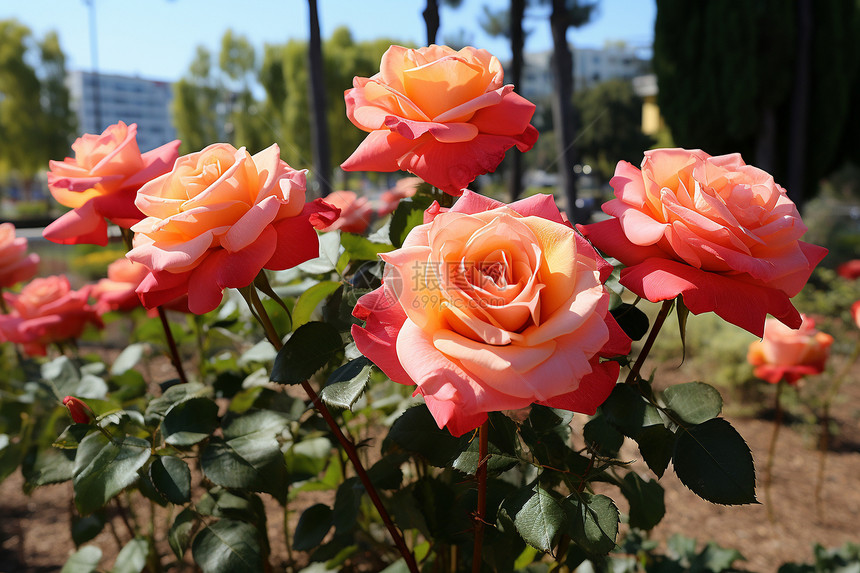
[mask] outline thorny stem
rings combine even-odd
[[[652,326],[651,330],[647,339],[641,350],[633,367],[625,380],[625,384],[633,384],[636,380],[641,368],[651,349],[663,324],[668,316],[674,303],[673,299],[664,301],[658,314]]]
[[[178,351],[175,340],[169,327],[169,323],[164,308],[158,305],[157,310],[163,329],[170,353],[171,362],[176,370],[180,381],[184,384],[188,382]],[[126,247],[130,251],[133,247],[133,241],[134,233],[129,229],[120,227],[121,234]]]
[[[474,544],[472,568],[472,573],[479,573],[481,569],[482,559],[482,551],[486,506],[488,470],[487,464],[488,460],[488,445],[489,419],[479,427],[479,459],[476,474],[478,491],[477,508],[475,517],[474,538]]]
[[[764,482],[766,506],[769,520],[772,524],[775,522],[771,493],[772,471],[777,440],[782,421],[783,414],[780,399],[782,388],[784,383],[781,379],[777,384],[775,395],[775,410],[774,429],[771,437],[766,465]]]
[[[411,573],[418,573],[419,569],[412,553],[406,544],[402,535],[393,522],[362,464],[354,443],[345,436],[331,413],[307,380],[302,382],[301,386],[311,400],[316,410],[320,413],[351,462],[368,495],[378,512]],[[283,343],[276,331],[254,287],[252,286],[246,300],[263,327],[269,340],[278,352],[283,347]],[[240,290],[244,297],[246,291]]]

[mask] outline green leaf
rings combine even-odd
[[[368,477],[376,488],[386,490],[398,490],[403,480],[403,472],[401,468],[402,463],[406,461],[407,456],[403,454],[399,455],[387,455],[383,457],[367,470]]]
[[[393,245],[373,242],[363,236],[350,233],[341,233],[341,243],[353,260],[376,260],[378,254],[388,252],[395,248]]]
[[[178,447],[187,447],[195,444],[205,439],[218,427],[218,405],[208,397],[197,397],[178,403],[167,411],[161,424],[161,429],[166,443]]]
[[[629,516],[629,523],[633,527],[645,530],[650,530],[658,524],[665,514],[664,491],[657,481],[650,480],[646,482],[636,472],[630,472],[623,479],[621,485],[621,492],[627,498],[630,507]]]
[[[133,343],[122,350],[113,363],[110,370],[111,376],[119,376],[135,367],[142,360],[147,345],[143,343]]]
[[[294,329],[310,322],[313,312],[323,300],[342,286],[340,282],[330,281],[322,281],[307,289],[296,301],[292,315]]]
[[[22,473],[26,481],[24,489],[28,494],[37,487],[45,485],[64,482],[72,479],[75,465],[74,458],[75,454],[74,450],[59,450],[51,448],[39,450],[35,453],[35,457],[29,455],[22,461]]]
[[[97,570],[100,561],[102,556],[102,552],[100,548],[92,545],[88,545],[80,548],[68,558],[60,573],[91,573]]]
[[[188,508],[184,508],[174,520],[168,532],[167,538],[170,546],[177,558],[181,561],[190,542],[196,519],[194,511]]]
[[[607,421],[619,430],[623,435],[634,438],[643,426],[646,414],[646,403],[639,392],[631,386],[624,384],[616,384],[612,392],[605,402],[600,407],[601,411],[606,417]]]
[[[634,305],[626,303],[622,303],[611,310],[611,314],[628,337],[635,341],[640,340],[648,331],[650,325],[649,320],[646,314]]]
[[[78,445],[84,438],[95,426],[88,424],[71,424],[63,431],[51,445],[62,450],[72,450],[77,449]]]
[[[538,487],[533,490],[527,500],[515,514],[514,523],[517,530],[525,541],[532,546],[546,552],[550,552],[555,544],[556,539],[565,522],[565,510],[560,500],[550,491]]]
[[[293,548],[299,551],[309,551],[319,546],[333,525],[332,519],[333,511],[329,506],[320,503],[310,507],[303,512],[295,528]]]
[[[149,552],[149,543],[145,538],[137,537],[127,543],[122,549],[117,557],[111,573],[139,573],[145,568],[146,564],[147,556]]]
[[[223,429],[224,439],[212,437],[201,454],[201,465],[205,475],[213,482],[224,487],[270,492],[280,499],[286,492],[286,468],[283,456],[275,436],[283,431],[289,421],[285,416],[274,411],[262,410],[253,412],[228,420]]]
[[[733,570],[733,566],[735,561],[741,560],[746,561],[745,557],[736,549],[723,548],[714,542],[710,541],[697,559],[702,562],[708,571],[719,572]],[[856,571],[860,570],[860,565],[855,561],[853,570]],[[842,572],[847,573],[847,571]]]
[[[338,488],[335,497],[333,516],[333,523],[335,527],[335,536],[349,532],[356,527],[362,495],[366,492],[358,477],[347,478]]]
[[[211,396],[211,389],[198,382],[192,382],[185,384],[179,384],[172,386],[163,392],[162,396],[152,399],[147,406],[144,417],[147,425],[157,426],[161,421],[167,412],[178,404],[196,397]]]
[[[351,409],[360,396],[364,391],[372,370],[372,363],[366,358],[362,356],[340,367],[330,375],[325,386],[320,392],[320,397],[327,405],[344,409]]]
[[[586,445],[592,450],[598,454],[606,457],[615,456],[623,444],[624,436],[612,425],[608,423],[605,415],[597,415],[586,423],[583,429],[583,433]]]
[[[594,495],[582,492],[566,498],[565,508],[567,512],[569,523],[569,534],[577,544],[588,553],[594,555],[606,555],[615,547],[615,540],[618,531],[619,515],[618,509],[610,498],[602,495]]]
[[[689,382],[668,387],[663,393],[664,406],[673,412],[684,422],[688,424],[700,424],[716,417],[721,413],[723,402],[719,391],[707,384],[700,382]]]
[[[78,546],[96,537],[103,529],[106,522],[104,512],[98,511],[90,515],[84,516],[72,515],[72,522],[71,533],[74,544]]]
[[[182,459],[171,456],[157,456],[150,467],[150,477],[157,490],[170,502],[174,504],[183,504],[190,501],[191,473],[189,467]]]
[[[407,452],[420,455],[432,465],[439,467],[445,467],[455,459],[461,450],[461,439],[451,435],[447,430],[439,428],[426,405],[422,404],[408,409],[395,421],[383,443],[383,452],[387,452],[395,445]]]
[[[755,495],[755,473],[753,459],[749,448],[743,439],[727,420],[715,418],[702,423],[679,431],[673,455],[673,465],[678,478],[690,489],[705,500],[726,505],[757,503]]]
[[[503,472],[513,467],[520,462],[519,451],[518,427],[515,422],[503,414],[495,412],[490,412],[488,422],[488,456],[487,465],[488,471],[492,474]],[[467,447],[460,454],[453,463],[454,468],[471,475],[476,473],[479,461],[479,438],[478,433],[473,433]]]
[[[263,565],[257,529],[249,523],[227,519],[223,519],[203,529],[196,535],[192,545],[192,553],[194,561],[205,573],[226,573],[262,571]]]
[[[417,195],[411,198],[401,200],[391,218],[389,226],[389,237],[391,242],[395,247],[400,248],[409,232],[416,226],[423,224],[424,212],[432,203],[432,198],[422,195]]]
[[[326,323],[318,322],[309,322],[298,328],[287,341],[275,359],[271,379],[275,382],[283,384],[299,384],[307,380],[339,353],[344,348],[339,332],[332,326]]]
[[[637,442],[639,450],[644,460],[648,466],[658,477],[662,477],[671,460],[675,445],[676,434],[662,425],[652,425],[644,428],[639,432],[635,438]]]
[[[117,494],[130,485],[136,480],[138,471],[150,457],[150,444],[139,438],[127,436],[119,443],[108,442],[102,434],[92,434],[83,439],[77,451],[74,465],[73,480],[76,506],[81,514],[88,514],[103,506]]]

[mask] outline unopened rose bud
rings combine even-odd
[[[89,406],[79,399],[72,396],[67,396],[63,399],[63,403],[67,408],[72,418],[75,423],[84,424],[89,424],[92,416],[92,411]]]

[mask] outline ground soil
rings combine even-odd
[[[683,486],[669,469],[660,482],[666,490],[667,515],[651,535],[661,542],[676,534],[694,537],[702,543],[712,540],[723,546],[737,549],[747,558],[738,565],[745,570],[766,573],[775,572],[783,562],[811,562],[814,542],[833,548],[847,542],[860,543],[860,366],[858,362],[850,372],[832,416],[840,428],[827,455],[819,501],[816,494],[821,453],[815,449],[814,430],[809,425],[786,423],[778,436],[769,504],[763,483],[768,449],[773,428],[766,409],[760,410],[760,417],[726,416],[751,446],[757,470],[759,505],[724,507],[703,501]],[[17,472],[0,484],[0,573],[59,571],[74,547],[70,537],[71,502],[72,492],[70,483],[39,488],[29,497],[22,492],[23,477]],[[287,555],[281,532],[282,518],[272,501],[268,524],[275,570],[282,570]],[[103,549],[102,569],[110,570],[119,547],[111,528],[107,528],[92,542]],[[119,516],[114,514],[112,521],[118,537],[126,541],[129,535]],[[300,500],[292,507],[292,522],[303,508],[320,500]],[[635,448],[627,448],[630,459],[638,457]],[[157,520],[170,519],[164,512],[156,512]],[[159,543],[163,556],[169,552],[162,539]],[[170,375],[169,366],[163,364],[160,370]],[[768,506],[774,518],[769,518]]]

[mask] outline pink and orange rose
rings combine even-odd
[[[499,60],[486,51],[468,47],[456,51],[446,46],[433,45],[418,49],[391,46],[382,57],[380,72],[370,78],[355,77],[352,89],[345,91],[347,115],[355,125],[370,134],[341,166],[346,171],[408,171],[448,193],[456,196],[479,175],[494,171],[509,148],[516,146],[521,151],[527,151],[535,144],[538,134],[530,122],[536,106],[513,92],[513,85],[503,85],[503,70]]]
[[[775,384],[783,380],[790,384],[795,384],[804,376],[818,374],[823,372],[833,340],[831,336],[815,329],[815,322],[810,318],[802,315],[802,325],[797,329],[792,329],[774,319],[767,319],[762,340],[753,342],[749,347],[748,360],[755,367],[754,372],[756,377]]]
[[[138,307],[142,304],[136,290],[142,281],[146,278],[150,271],[145,265],[123,258],[115,261],[108,266],[107,277],[98,281],[90,290],[90,296],[96,300],[96,309],[101,314],[112,311],[126,312]],[[187,296],[183,295],[177,299],[160,305],[168,309],[188,313]],[[154,314],[154,310],[149,313]]]
[[[509,205],[466,191],[450,210],[429,209],[424,224],[412,229],[401,248],[382,255],[385,263],[383,286],[359,299],[353,315],[366,321],[366,326],[351,329],[358,348],[396,382],[417,387],[440,428],[446,426],[452,434],[461,435],[481,425],[490,411],[515,410],[536,403],[592,414],[613,390],[620,364],[601,358],[629,353],[630,341],[608,312],[609,294],[602,284],[612,269],[573,229],[565,224],[551,197],[540,195]]]
[[[60,204],[73,209],[46,227],[43,234],[48,239],[59,244],[74,244],[85,243],[107,245],[107,220],[127,229],[144,217],[135,205],[135,196],[139,188],[148,181],[169,171],[178,155],[178,140],[141,154],[136,139],[137,125],[120,122],[107,128],[101,135],[85,134],[72,145],[76,157],[68,157],[61,161],[51,161],[48,182],[51,193]]]
[[[654,302],[682,296],[685,304],[695,314],[712,311],[724,319],[757,335],[762,336],[766,314],[770,314],[792,327],[799,327],[802,319],[790,300],[805,284],[814,268],[826,254],[826,249],[800,241],[806,229],[794,204],[766,172],[745,164],[738,154],[711,157],[700,150],[660,149],[647,151],[640,170],[625,162],[620,162],[611,183],[617,197],[603,205],[603,210],[614,218],[579,228],[600,251],[617,259],[627,267],[621,271],[621,283],[636,294]]]
[[[80,337],[87,325],[91,324],[99,328],[103,326],[97,310],[88,303],[89,289],[72,290],[68,278],[62,275],[33,279],[21,290],[20,294],[4,293],[4,297],[11,310],[10,314],[0,315],[0,337],[10,342],[22,345],[25,352],[31,355],[45,355],[47,344],[62,342]]]
[[[23,237],[17,237],[15,226],[11,223],[1,223],[0,228],[0,288],[7,288],[33,277],[37,273],[40,257],[34,253],[27,253],[28,245],[27,239]]]
[[[135,204],[147,217],[131,228],[135,232],[134,247],[127,255],[130,260],[143,264],[151,270],[136,289],[145,307],[153,308],[187,294],[189,310],[197,315],[209,312],[221,303],[224,288],[242,288],[252,283],[261,269],[284,270],[317,256],[319,242],[314,228],[325,228],[337,218],[338,210],[319,199],[306,203],[306,172],[294,170],[281,159],[278,146],[274,145],[252,156],[244,149],[220,143],[177,159],[172,171],[149,182],[140,189]]]

